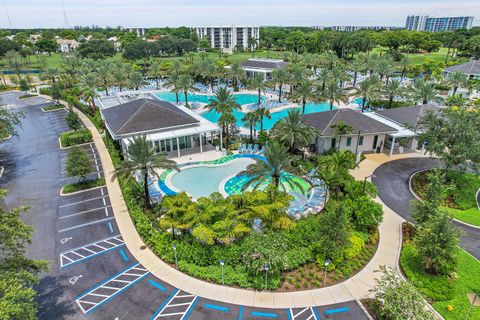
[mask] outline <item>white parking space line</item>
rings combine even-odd
[[[95,208],[71,214],[62,216],[59,217],[60,220],[65,219],[76,216],[100,210],[110,208],[108,207],[112,207],[109,204],[108,206]]]
[[[58,230],[59,233],[61,233],[73,230],[84,227],[100,223],[110,221],[114,219],[114,217],[108,217],[110,218],[106,218],[90,222],[74,226]]]
[[[84,200],[71,203],[59,206],[59,208],[63,208],[76,205],[79,204],[88,202],[100,199],[103,199],[103,203],[105,207],[106,205],[105,197],[106,198],[108,198],[108,195],[104,195],[103,189],[101,190],[102,196],[92,198]]]
[[[67,251],[60,254],[60,264],[61,268],[63,268],[79,262],[84,261],[93,257],[97,256],[106,252],[125,245],[125,244],[121,235],[116,235],[116,236],[104,239],[81,246]],[[81,258],[79,259],[73,255],[81,256]],[[84,255],[78,254],[80,250]],[[85,252],[90,253],[85,255]],[[101,248],[99,250],[94,248]],[[105,246],[97,245],[101,244]]]
[[[152,320],[163,319],[168,318],[172,316],[181,315],[180,320],[184,319],[185,316],[196,302],[198,298],[196,295],[187,294],[182,295],[178,294],[182,291],[177,291],[173,297],[152,317]],[[175,311],[174,311],[169,308],[177,308]],[[185,301],[185,298],[191,298]],[[178,307],[183,307],[179,309]]]
[[[303,319],[310,320],[318,320],[312,307],[307,307],[300,310],[294,311],[293,309],[289,309],[290,317],[293,320],[299,319],[301,315],[302,320]],[[302,315],[303,313],[303,317]]]
[[[138,263],[133,266],[125,270],[104,282],[79,296],[75,301],[82,311],[82,312],[86,314],[101,306],[103,303],[122,292],[149,274],[151,273],[142,267],[137,267],[141,264]],[[132,270],[136,270],[139,272],[128,276],[132,278],[130,281],[122,280],[117,279],[124,276]],[[113,282],[122,284],[117,287],[110,286],[108,285]]]

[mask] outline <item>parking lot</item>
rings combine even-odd
[[[64,165],[69,149],[61,149],[58,142],[59,133],[69,130],[64,120],[66,110],[44,112],[40,109],[47,102],[36,97],[27,101],[18,101],[14,93],[1,96],[26,112],[19,139],[15,138],[0,143],[0,165],[5,166],[5,173],[0,179],[0,186],[11,191],[4,203],[9,207],[21,205],[30,205],[31,209],[25,220],[36,228],[29,253],[33,258],[51,260],[51,269],[44,276],[39,286],[40,319],[49,319],[292,319],[296,320],[317,319],[367,319],[355,301],[327,306],[292,309],[264,309],[228,304],[206,299],[178,289],[155,277],[133,258],[125,244],[115,221],[107,188],[102,187],[65,196],[60,195],[61,187],[76,180],[66,176]],[[88,178],[103,177],[102,165],[94,144],[90,143],[81,146],[92,159],[92,173]]]

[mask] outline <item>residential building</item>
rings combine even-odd
[[[147,140],[151,141],[157,152],[166,152],[170,158],[213,150],[216,149],[209,143],[215,139],[219,139],[221,148],[222,135],[220,126],[207,120],[185,107],[181,106],[176,106],[168,102],[149,98],[142,98],[101,110],[101,115],[105,122],[105,126],[113,139],[119,141],[124,152],[128,149],[132,137],[145,135]]]
[[[122,30],[128,30],[130,32],[136,33],[137,37],[143,37],[147,34],[145,33],[149,30],[147,28],[137,27],[129,27],[131,28],[126,28]]]
[[[395,133],[396,129],[379,121],[366,116],[366,114],[350,109],[339,109],[330,111],[320,112],[302,115],[303,121],[317,130],[318,134],[312,142],[310,148],[311,152],[323,153],[333,148],[344,150],[348,150],[358,155],[371,152],[383,151],[384,142],[387,135]],[[339,137],[335,137],[335,124],[343,123],[352,127],[352,132]]]
[[[212,26],[210,27],[195,27],[193,28],[200,39],[205,39],[209,40],[211,47],[222,51],[230,53],[235,50],[244,49],[252,49],[253,45],[249,44],[248,39],[252,38],[256,40],[257,44],[260,39],[260,28],[257,26]]]
[[[443,17],[435,17],[427,16],[411,15],[407,16],[405,28],[409,30],[420,31],[438,32],[443,31],[453,31],[459,29],[471,29],[474,17],[472,16],[465,16]]]
[[[121,43],[118,37],[114,36],[115,37],[111,37],[107,39],[110,42],[114,45],[114,48],[118,51],[120,51],[121,47]]]
[[[257,58],[251,58],[241,63],[243,69],[246,73],[248,78],[253,78],[258,74],[264,77],[265,80],[270,80],[272,77],[272,73],[274,70],[287,67],[288,63],[282,60],[271,59]]]
[[[332,26],[329,28],[333,31],[339,31],[350,32],[362,30],[393,30],[402,29],[401,27],[391,26]]]
[[[57,39],[58,50],[61,52],[71,52],[75,51],[78,47],[79,46],[79,42],[75,40],[65,39]]]
[[[480,60],[471,60],[471,61],[461,64],[452,66],[445,69],[443,73],[444,77],[449,77],[451,73],[456,72],[461,72],[465,74],[471,79],[479,79],[480,81]]]

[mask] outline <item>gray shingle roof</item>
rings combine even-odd
[[[257,59],[249,59],[241,63],[243,67],[247,68],[260,69],[279,69],[287,66],[289,64],[288,63],[281,60],[258,59]]]
[[[195,124],[199,121],[169,102],[152,99],[142,98],[143,99],[134,100],[124,104],[102,110],[103,117],[114,135],[122,135],[148,131],[159,130],[172,127]]]
[[[478,60],[471,60],[471,61],[461,64],[452,66],[445,69],[448,72],[453,72],[458,71],[464,73],[468,75],[480,75],[480,61]]]
[[[420,118],[425,115],[429,111],[434,112],[435,114],[439,113],[442,108],[431,104],[426,104],[424,105],[420,105],[407,107],[403,107],[381,110],[375,112],[380,115],[405,126],[415,126]]]
[[[359,131],[363,133],[371,133],[392,132],[397,130],[376,120],[375,120],[364,115],[361,112],[350,109],[336,109],[338,110],[327,111],[301,115],[304,122],[317,129],[320,135],[327,136],[332,136],[334,132],[332,126],[340,122],[342,122],[348,125],[352,126],[354,134]]]

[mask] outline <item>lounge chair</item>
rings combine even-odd
[[[261,146],[258,151],[257,154],[262,155],[263,155],[264,151],[264,150],[263,146]]]
[[[255,144],[252,151],[253,154],[257,154],[258,150],[259,152],[258,145],[259,144]]]
[[[239,153],[245,153],[246,149],[246,145],[245,144],[241,144],[241,146],[239,150]]]

